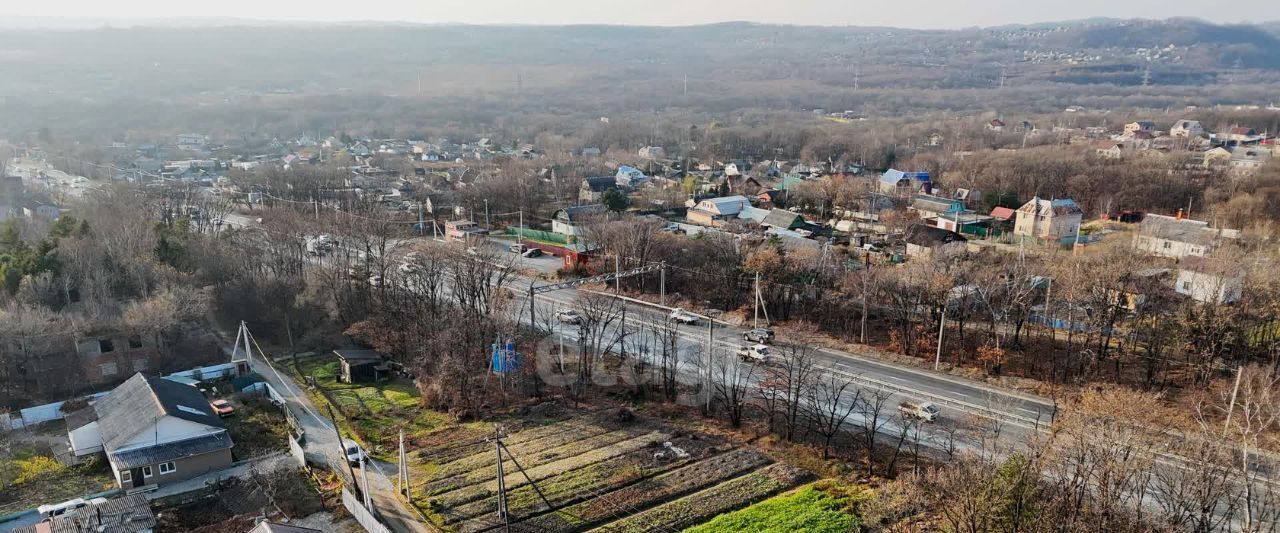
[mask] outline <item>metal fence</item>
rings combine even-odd
[[[62,406],[70,399],[27,408],[15,412],[0,414],[0,432],[23,428],[32,425],[64,418],[65,413],[61,411]],[[223,364],[196,368],[171,374],[167,377],[183,377],[195,379],[215,379],[234,376],[236,372],[236,365],[232,363]],[[109,392],[100,392],[85,397],[91,402],[109,394]],[[283,398],[267,385],[268,392],[273,400],[283,402]]]
[[[54,420],[62,419],[65,413],[60,410],[68,400],[56,402],[22,409],[16,413],[8,413],[0,414],[0,431],[6,431]],[[108,394],[104,392],[90,395],[87,397],[90,401],[95,400]]]

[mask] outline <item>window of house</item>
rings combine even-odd
[[[99,339],[98,343],[99,345],[99,353],[108,353],[114,351],[114,345],[112,340],[108,338],[109,339]]]
[[[177,471],[173,462],[166,462],[158,465],[160,474],[169,474]]]
[[[100,369],[101,373],[104,377],[109,376],[115,375],[118,371],[117,365],[114,361],[100,364]]]
[[[152,468],[149,466],[143,466],[142,469],[144,478],[147,478],[152,477]]]
[[[135,359],[132,363],[132,367],[135,372],[141,372],[146,370],[148,366],[147,359]]]
[[[141,336],[137,335],[128,337],[128,347],[131,349],[138,349],[143,347],[143,342]]]
[[[122,483],[128,483],[132,481],[131,472],[127,470],[121,472],[121,479]]]
[[[1163,248],[1168,249],[1172,248],[1171,247],[1171,243],[1166,241],[1166,242],[1163,243]]]
[[[1188,281],[1183,281],[1182,286],[1183,290],[1190,290],[1191,288],[1191,283]]]

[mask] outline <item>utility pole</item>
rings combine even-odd
[[[346,456],[346,447],[344,446],[340,431],[338,429],[336,423],[337,418],[334,415],[331,405],[326,403],[326,407],[330,420],[333,421],[333,428],[338,438],[337,443],[340,449],[339,457],[348,467],[351,478],[352,484],[356,484],[356,479],[354,470]],[[358,492],[363,493],[364,491],[364,487],[357,486]]]
[[[868,250],[865,256],[865,264],[862,279],[863,283],[862,298],[861,328],[860,333],[860,343],[865,345],[866,341],[867,311],[867,293],[869,289],[869,279],[871,263],[870,260],[870,250]]]
[[[507,498],[503,464],[502,449],[500,427],[495,427],[494,438],[497,474],[496,476],[498,493],[497,504],[498,517],[502,522],[504,526],[504,532],[510,533],[510,522],[507,504]]]
[[[626,302],[620,299],[621,272],[620,267],[620,255],[615,254],[615,295],[622,306],[620,326],[620,343],[621,359],[625,360],[626,356],[626,339],[627,335],[626,328],[626,315],[627,307]]]
[[[404,442],[404,433],[402,427],[399,432],[399,476],[401,489],[406,499],[411,501],[411,499],[407,463],[407,459]]]
[[[759,287],[760,275],[758,271],[755,275],[754,284],[754,307],[753,328],[757,328],[759,327],[758,323],[760,307],[760,292]]]
[[[523,211],[522,208],[519,212],[519,230],[517,233],[517,240],[518,248],[521,249],[521,257],[523,257],[522,236],[524,227],[523,222]]]
[[[371,491],[367,489],[369,486],[367,473],[368,467],[364,453],[362,451],[359,462],[360,462],[362,481],[365,508],[374,513],[374,509],[371,498]]]
[[[714,348],[714,317],[708,312],[708,334],[706,364],[706,380],[705,384],[706,390],[706,397],[705,408],[707,413],[710,413],[712,393],[712,368]]]
[[[665,307],[665,287],[666,271],[665,262],[661,264],[662,268],[660,270],[660,305]]]
[[[534,282],[531,280],[529,288],[528,297],[530,312],[529,314],[530,318],[530,327],[536,327],[535,302],[535,291]]]
[[[1239,389],[1243,367],[1241,364],[1237,369],[1236,377],[1229,405],[1228,413],[1227,413],[1224,424],[1223,436],[1226,437],[1229,430],[1232,416]]]
[[[492,230],[491,223],[489,206],[489,202],[486,197],[484,200],[485,211],[486,229]]]
[[[943,334],[945,326],[947,304],[944,303],[939,329],[934,369],[937,370],[939,369],[943,343]]]

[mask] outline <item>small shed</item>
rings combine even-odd
[[[348,383],[384,381],[390,377],[390,368],[382,354],[372,350],[345,349],[334,351],[340,362],[340,372],[338,378],[339,382]]]

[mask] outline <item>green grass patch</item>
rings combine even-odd
[[[857,487],[851,487],[825,480],[721,516],[704,524],[686,529],[685,533],[729,533],[747,531],[766,533],[844,533],[856,530],[861,526],[856,507],[867,497],[866,492]]]
[[[317,405],[331,404],[340,414],[339,427],[365,444],[370,454],[379,459],[394,461],[401,428],[405,432],[406,440],[430,433],[450,423],[448,416],[421,406],[419,391],[411,381],[399,379],[376,383],[339,383],[340,364],[336,357],[320,357],[297,361],[294,370],[303,384],[306,376],[313,377],[319,390],[308,389],[307,393]]]
[[[95,459],[80,465],[69,467],[59,464],[53,457],[39,453],[21,451],[4,460],[0,467],[0,515],[23,510],[45,504],[59,502],[115,488],[115,484],[105,460]]]
[[[224,424],[234,443],[233,453],[237,461],[287,450],[289,429],[285,416],[280,409],[263,398],[250,397],[236,399],[234,415],[223,419]]]

